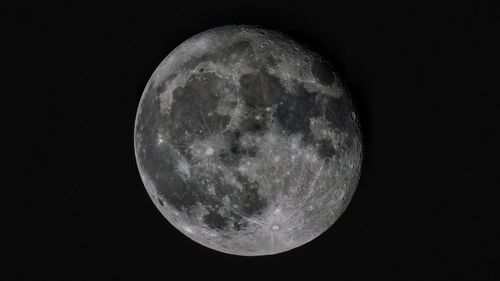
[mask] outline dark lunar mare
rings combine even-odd
[[[311,70],[313,74],[321,84],[326,85],[328,86],[333,84],[336,80],[336,78],[334,74],[333,68],[330,63],[327,62],[322,60],[317,59],[312,62],[312,66]]]
[[[352,138],[356,131],[356,122],[351,118],[352,112],[352,104],[349,98],[345,95],[338,98],[324,95],[306,90],[303,86],[298,85],[292,93],[286,95],[282,95],[278,103],[275,116],[279,123],[287,134],[300,134],[305,144],[318,148],[320,154],[325,160],[329,160],[336,152],[332,142],[324,139],[315,139],[310,129],[311,119],[316,118],[323,117],[331,124],[331,128],[337,133],[344,133],[347,138],[345,142],[347,146],[343,149],[349,148],[352,143]]]
[[[145,171],[162,170],[158,175],[148,175],[157,189],[157,193],[174,208],[182,212],[190,212],[199,204],[205,206],[208,212],[203,218],[207,226],[216,229],[223,229],[227,227],[230,219],[234,220],[234,226],[240,229],[245,227],[247,223],[242,216],[250,217],[261,212],[266,207],[266,200],[257,194],[258,187],[256,183],[252,183],[243,175],[236,173],[237,180],[244,190],[240,191],[222,181],[222,175],[217,175],[210,176],[202,170],[198,171],[193,170],[190,178],[181,177],[174,160],[180,158],[175,153],[180,153],[188,162],[190,166],[195,166],[196,162],[188,148],[194,140],[202,140],[210,136],[223,135],[231,145],[218,157],[230,167],[235,166],[243,155],[255,156],[255,149],[242,147],[239,140],[242,132],[262,132],[265,127],[265,121],[260,122],[250,117],[244,120],[238,130],[221,133],[229,121],[229,117],[213,113],[216,109],[222,93],[220,88],[225,83],[212,73],[203,73],[190,78],[184,87],[179,87],[173,91],[174,104],[169,115],[161,115],[158,106],[159,102],[155,101],[153,97],[159,95],[164,88],[151,89],[157,95],[147,95],[143,102],[144,109],[149,107],[157,109],[145,110],[142,115],[144,127],[139,127],[137,132],[144,136],[141,144],[145,151],[139,151],[139,157],[149,161],[142,161]],[[221,208],[226,208],[219,199],[227,195],[233,204],[239,206],[238,212],[232,209],[225,210],[229,214],[225,217],[220,214]],[[168,132],[166,141],[171,145],[159,145],[154,142],[158,139],[149,132]],[[206,190],[209,185],[215,186],[215,196],[209,194]]]
[[[301,85],[295,87],[294,91],[292,93],[281,96],[276,112],[276,117],[281,126],[285,129],[288,134],[302,134],[305,141],[309,141],[311,135],[310,126],[310,119],[313,117],[318,117],[322,116],[321,100],[323,96],[313,92],[309,92]]]

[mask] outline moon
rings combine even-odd
[[[346,209],[358,184],[363,153],[360,126],[350,94],[330,63],[313,51],[278,32],[250,26],[225,26],[208,30],[193,36],[178,46],[161,62],[148,81],[138,106],[134,131],[134,149],[139,172],[148,194],[165,218],[176,228],[192,240],[211,249],[230,254],[246,256],[270,255],[290,250],[311,241],[330,227]]]

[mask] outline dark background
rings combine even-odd
[[[4,231],[7,262],[3,264],[5,279],[46,280],[217,280],[379,280],[500,280],[500,236],[498,150],[499,43],[499,12],[490,1],[451,2],[443,4],[359,2],[228,1],[224,2],[161,1],[149,4],[139,1],[94,6],[83,4],[44,4],[3,7],[1,11],[4,53],[5,84],[13,88],[3,94],[8,98],[3,107],[7,113],[5,138],[15,143],[3,149],[14,156],[7,178],[14,181],[3,187],[16,193],[2,198],[2,208],[9,224]],[[272,256],[244,257],[222,254],[192,242],[168,223],[150,201],[139,176],[133,152],[133,125],[138,102],[149,77],[165,56],[185,39],[201,31],[226,24],[251,24],[281,31],[316,50],[332,62],[349,87],[360,113],[366,153],[360,183],[351,204],[334,226],[312,242],[288,252]]]

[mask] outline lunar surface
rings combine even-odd
[[[307,243],[328,229],[345,210],[357,186],[362,158],[362,145],[359,124],[349,93],[329,63],[317,54],[280,33],[249,26],[225,26],[205,31],[190,38],[177,47],[162,61],[146,85],[137,112],[134,137],[135,153],[139,171],[148,193],[157,207],[170,223],[191,239],[209,248],[226,253],[247,256],[268,255],[283,252]]]

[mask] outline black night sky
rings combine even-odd
[[[3,82],[13,89],[4,92],[4,110],[8,116],[4,137],[15,143],[5,149],[14,159],[2,186],[16,194],[2,197],[3,214],[8,216],[4,228],[7,262],[2,262],[3,280],[234,280],[500,280],[500,230],[498,154],[499,133],[498,40],[500,14],[491,1],[455,1],[441,4],[423,5],[421,1],[389,3],[348,1],[198,1],[159,1],[147,4],[143,0],[93,5],[83,3],[20,5],[2,8],[3,45],[7,48],[4,69],[10,70]],[[358,110],[364,136],[365,157],[359,187],[345,213],[330,229],[308,244],[279,255],[259,257],[244,257],[222,254],[193,242],[170,225],[151,202],[141,181],[134,158],[133,135],[134,118],[141,94],[152,72],[169,52],[190,36],[210,28],[229,24],[248,24],[281,31],[312,48],[330,60],[347,84]]]

